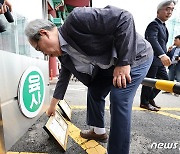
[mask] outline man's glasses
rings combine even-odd
[[[35,48],[35,50],[42,52],[46,57],[48,55],[46,54],[40,49],[39,45],[39,41],[38,39],[37,44]]]
[[[33,38],[33,40],[36,40],[37,44],[35,48],[37,51],[40,51],[39,44],[39,42],[41,35],[39,32],[35,34]]]
[[[39,41],[38,39],[37,44],[35,48],[37,51],[41,51],[39,47]]]
[[[168,7],[164,9],[161,10],[164,10],[168,12],[173,12],[174,10],[174,8]]]
[[[38,37],[39,38],[35,40],[38,40],[36,41],[37,43],[35,49],[35,50],[40,51],[46,56],[48,55],[46,54],[41,50],[39,46],[39,42],[41,38]],[[39,33],[35,35],[40,35]],[[38,36],[34,36],[36,37]]]

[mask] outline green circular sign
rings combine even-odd
[[[21,109],[24,115],[30,118],[32,118],[36,116],[40,111],[42,107],[44,100],[45,93],[45,89],[44,78],[42,73],[38,67],[30,66],[23,74],[20,81],[18,94],[18,98],[20,106]]]

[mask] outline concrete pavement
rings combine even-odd
[[[179,136],[180,130],[179,131],[180,121],[180,98],[169,94],[164,94],[160,93],[156,99],[157,104],[163,108],[158,112],[152,112],[139,108],[139,100],[141,85],[137,91],[134,101],[132,116],[132,120],[131,143],[130,154],[180,154],[180,140]],[[66,94],[65,97],[66,100],[72,108],[72,119],[70,125],[70,134],[68,138],[67,149],[65,153],[70,154],[83,154],[87,153],[92,154],[104,154],[107,144],[93,141],[84,140],[79,136],[78,132],[82,129],[87,129],[88,127],[86,124],[86,92],[87,88],[83,86],[80,82],[71,81]],[[58,154],[62,153],[57,143],[53,138],[49,138],[49,136],[43,128],[48,118],[44,113],[40,118],[28,131],[9,151],[16,152],[28,152],[41,153]],[[109,134],[110,117],[109,106],[109,101],[107,96],[106,100],[107,100],[105,115],[106,129]],[[51,81],[51,93],[53,92],[56,80]]]

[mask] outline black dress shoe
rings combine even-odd
[[[141,104],[140,103],[140,107],[151,111],[157,111],[155,112],[159,111],[159,109],[155,107],[150,104],[145,105]]]
[[[162,107],[158,106],[157,106],[154,100],[149,100],[149,104],[150,104],[155,107],[159,109]]]

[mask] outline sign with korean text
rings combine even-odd
[[[38,67],[32,66],[25,70],[25,71],[22,76],[19,84],[18,95],[18,99],[20,107],[22,112],[26,117],[31,118],[35,117],[40,111],[43,105],[45,94],[45,84],[43,75],[41,71]]]

